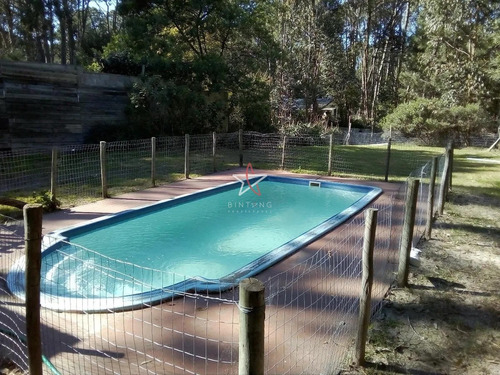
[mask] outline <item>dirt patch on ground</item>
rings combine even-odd
[[[422,250],[420,267],[410,269],[409,288],[393,288],[385,301],[382,311],[370,327],[366,358],[368,362],[366,368],[349,368],[340,372],[345,375],[349,374],[500,374],[500,202],[498,198],[461,191],[452,193],[444,213],[434,224],[431,240],[421,242],[418,247]]]

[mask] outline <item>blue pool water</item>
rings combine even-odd
[[[240,196],[242,184],[238,182],[117,214],[82,225],[58,231],[50,236],[42,258],[42,303],[57,309],[84,310],[102,310],[137,306],[145,302],[157,301],[173,294],[173,290],[217,290],[233,285],[242,279],[257,274],[333,228],[360,210],[382,192],[378,188],[321,181],[319,186],[311,186],[308,180],[269,176]],[[10,277],[11,290],[22,289],[21,280]]]

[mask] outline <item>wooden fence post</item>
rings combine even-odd
[[[413,233],[415,220],[416,207],[418,195],[419,184],[419,180],[411,178],[408,182],[407,192],[405,205],[403,227],[402,232],[401,245],[399,255],[399,262],[397,280],[398,287],[406,287],[408,279],[410,254],[412,246]]]
[[[212,146],[212,150],[213,168],[213,172],[216,172],[216,144],[217,140],[216,136],[216,132],[213,132],[212,135],[212,142],[213,142]]]
[[[438,163],[438,157],[433,157],[431,162],[430,181],[429,179],[428,193],[427,208],[426,217],[425,238],[430,241],[431,238],[432,226],[434,215],[434,197],[435,183],[437,171]]]
[[[453,172],[454,152],[454,144],[453,140],[450,140],[448,144],[449,154],[449,159],[450,157],[449,164],[449,168],[448,183],[447,192],[452,190],[452,176]]]
[[[447,148],[445,152],[445,158],[444,165],[441,177],[440,185],[439,198],[438,211],[439,215],[442,215],[444,211],[444,205],[447,198],[447,192],[449,175],[450,155],[450,150]]]
[[[365,356],[366,342],[371,312],[371,293],[373,281],[373,275],[374,271],[373,266],[373,255],[375,239],[377,216],[378,210],[371,208],[365,211],[365,225],[362,260],[362,287],[360,297],[360,306],[358,324],[358,332],[356,344],[356,350],[355,357],[356,365],[361,366],[365,365]]]
[[[185,173],[185,178],[188,179],[189,179],[190,171],[190,138],[189,134],[185,134],[185,163],[184,167]]]
[[[239,319],[239,370],[238,375],[264,375],[264,331],[265,309],[265,300],[264,296],[265,288],[262,282],[254,278],[248,278],[241,281],[239,285],[239,306],[240,310]]]
[[[242,167],[243,165],[243,130],[241,129],[239,129],[238,137],[239,145],[239,166]]]
[[[283,170],[285,166],[285,160],[286,148],[287,136],[285,135],[283,136],[282,145],[282,149],[281,164],[280,169]]]
[[[108,196],[107,174],[106,157],[106,142],[101,140],[100,145],[100,160],[101,178],[102,194],[102,198],[107,198]]]
[[[32,375],[42,375],[42,359],[40,315],[40,288],[41,252],[42,230],[42,219],[43,209],[41,204],[28,204],[23,207],[25,234],[25,276],[26,298],[25,302],[26,308],[26,332],[28,351],[28,357],[29,373]]]
[[[58,157],[58,151],[56,147],[52,148],[51,170],[51,191],[50,189],[51,196],[51,200],[55,203],[57,199],[56,197],[57,195],[57,183],[58,167],[57,163]]]
[[[385,182],[389,181],[388,180],[390,165],[391,146],[391,142],[392,142],[391,138],[389,138],[388,141],[386,157],[386,161],[385,178]]]
[[[151,179],[153,188],[156,184],[156,137],[152,137],[151,140]]]
[[[329,145],[328,164],[328,176],[331,176],[332,172],[332,166],[333,148],[333,134],[330,134],[329,137]]]

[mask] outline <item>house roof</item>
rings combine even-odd
[[[321,98],[317,98],[318,108],[318,109],[323,110],[333,110],[334,106],[333,98],[329,97],[319,97]],[[304,98],[294,99],[294,108],[299,110],[304,109],[305,109],[305,100]]]

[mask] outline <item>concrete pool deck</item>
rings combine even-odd
[[[58,312],[42,309],[44,353],[62,373],[75,374],[104,374],[237,373],[237,356],[239,311],[234,301],[239,300],[236,289],[208,295],[187,294],[155,305],[132,311],[95,314]],[[342,328],[355,324],[357,318],[356,303],[359,292],[359,281],[356,274],[344,274],[342,270],[331,276],[325,264],[311,265],[313,272],[302,270],[316,253],[324,252],[342,267],[349,269],[349,263],[358,263],[362,248],[357,245],[363,233],[363,225],[349,226],[349,233],[340,232],[347,222],[255,277],[266,283],[266,348],[266,372],[271,374],[290,373],[313,373],[334,364],[332,349],[343,353],[350,344],[351,336]],[[43,222],[43,234],[110,214],[235,181],[233,174],[245,174],[243,167],[106,199],[44,215]],[[391,208],[391,226],[401,220],[401,207],[392,208],[392,197],[401,189],[401,184],[336,178],[326,176],[297,174],[281,171],[255,170],[254,174],[264,174],[317,179],[381,187],[384,193],[373,202],[378,208]],[[380,254],[375,257],[375,265],[386,266],[386,254]],[[375,280],[375,288],[387,288],[386,280]],[[347,236],[355,243],[356,253],[349,253],[352,243],[346,244]],[[388,225],[385,221],[380,228]]]

